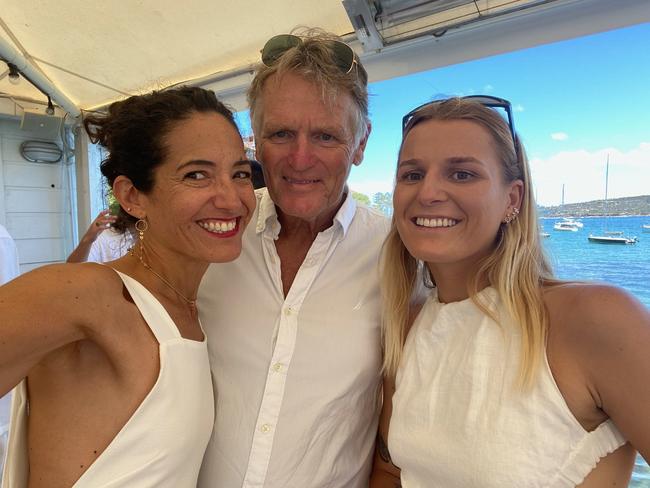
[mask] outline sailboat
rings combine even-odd
[[[608,226],[607,226],[609,217],[608,210],[608,183],[609,161],[609,156],[608,154],[606,166],[605,199],[605,230],[601,236],[589,234],[588,242],[603,244],[633,244],[637,242],[637,237],[625,237],[622,231],[608,231]]]
[[[568,231],[575,232],[583,227],[583,223],[570,217],[565,217],[560,221],[559,221],[554,224],[553,229],[559,231]],[[562,188],[562,194],[561,207],[565,206],[564,205],[565,186],[563,183]]]

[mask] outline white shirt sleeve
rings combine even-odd
[[[20,274],[19,267],[19,263],[17,249],[15,243],[4,227],[0,225],[0,285],[1,285],[11,280]]]
[[[126,254],[134,242],[131,233],[127,231],[123,233],[117,232],[111,229],[106,229],[96,239],[91,246],[87,261],[102,263],[112,261],[121,257]]]

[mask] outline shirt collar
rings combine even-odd
[[[270,198],[267,187],[256,191],[256,195],[258,200],[258,216],[256,224],[256,233],[259,234],[267,230],[271,231],[275,239],[279,235],[280,227],[274,202]],[[352,193],[346,185],[344,202],[334,217],[334,226],[340,229],[344,237],[345,237],[355,214],[357,206],[356,201],[352,196]]]

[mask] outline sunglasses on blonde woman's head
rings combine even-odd
[[[285,53],[289,50],[302,44],[303,42],[302,38],[289,34],[284,34],[275,36],[268,40],[261,51],[261,57],[264,65],[270,67]],[[356,63],[355,54],[351,47],[341,41],[333,40],[323,40],[317,42],[323,42],[332,53],[336,64],[341,71],[345,74],[350,73]]]
[[[496,97],[484,95],[472,95],[470,96],[460,97],[460,99],[474,101],[484,106],[495,109],[503,109],[506,115],[511,135],[516,149],[518,149],[518,145],[514,125],[511,103],[504,99]],[[428,107],[447,101],[446,99],[428,102],[417,107],[405,115],[402,119],[402,129],[404,134],[410,129],[419,112]]]

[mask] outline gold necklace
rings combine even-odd
[[[172,290],[188,304],[190,309],[190,313],[194,316],[197,314],[196,299],[192,299],[188,298],[184,295],[175,287],[168,281],[153,269],[148,263],[144,261],[143,256],[143,249],[141,249],[139,259],[143,266],[152,273],[167,286]]]

